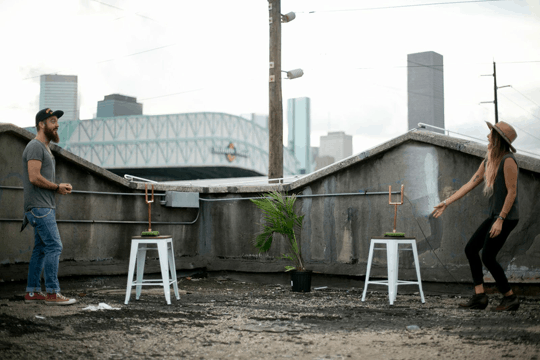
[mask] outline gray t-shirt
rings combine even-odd
[[[55,183],[55,158],[41,141],[34,139],[29,142],[24,151],[22,156],[23,164],[23,176],[24,198],[24,211],[26,212],[33,208],[55,208],[55,191],[47,189],[40,188],[32,184],[29,179],[28,168],[28,160],[38,160],[42,162],[41,171],[41,175],[48,180]]]

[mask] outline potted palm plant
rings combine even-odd
[[[275,233],[283,235],[287,242],[289,252],[282,255],[282,259],[290,260],[293,264],[284,267],[286,272],[291,272],[291,280],[292,290],[296,292],[309,292],[311,287],[311,271],[305,269],[304,261],[302,255],[295,233],[295,228],[301,227],[304,216],[296,214],[294,207],[296,196],[284,196],[281,192],[273,191],[266,194],[263,198],[250,200],[264,213],[264,223],[262,224],[262,232],[256,236],[254,243],[255,247],[262,253],[269,251],[272,245]]]

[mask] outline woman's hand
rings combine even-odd
[[[434,218],[437,218],[442,215],[442,214],[447,207],[448,205],[444,204],[446,203],[441,202],[441,203],[437,205],[434,207],[434,211],[430,214],[432,214]]]
[[[490,238],[494,238],[498,236],[501,233],[502,229],[503,220],[502,220],[498,218],[492,226],[491,230],[490,231]]]

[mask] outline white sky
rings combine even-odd
[[[297,12],[296,20],[282,25],[282,69],[302,68],[305,74],[302,78],[283,81],[284,127],[286,132],[286,101],[289,97],[311,97],[312,146],[318,146],[320,136],[330,131],[343,131],[353,136],[353,152],[357,153],[404,133],[407,129],[407,54],[433,50],[444,56],[445,108],[445,128],[484,139],[488,131],[483,120],[494,122],[494,105],[479,102],[493,100],[493,78],[479,76],[493,73],[492,60],[497,61],[497,81],[499,86],[513,85],[499,90],[499,119],[512,123],[518,130],[517,148],[540,153],[540,7],[538,0],[514,0],[354,11],[330,11],[436,3],[445,0],[326,0],[282,0],[282,13]],[[50,73],[78,76],[81,120],[92,118],[97,110],[97,102],[113,92],[133,96],[143,103],[144,114],[161,114],[206,111],[232,113],[268,113],[268,3],[264,0],[146,0],[48,0],[0,0],[3,81],[0,90],[0,107],[4,122],[10,122],[22,127],[34,125],[35,114],[39,109],[39,75]]]

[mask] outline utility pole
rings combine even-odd
[[[494,60],[493,63],[493,74],[485,75],[480,75],[483,76],[493,76],[494,78],[494,101],[483,102],[480,103],[491,103],[493,102],[495,107],[495,123],[498,123],[498,97],[497,93],[499,88],[510,87],[511,87],[511,85],[507,85],[499,87],[497,86],[496,73],[496,64]]]
[[[494,96],[495,114],[495,123],[498,123],[498,105],[497,90],[496,71],[496,65],[494,60],[493,62],[493,68],[494,86]]]
[[[277,179],[283,177],[283,121],[282,98],[281,65],[281,15],[280,0],[268,0],[269,6],[269,83],[269,158],[268,179]]]

